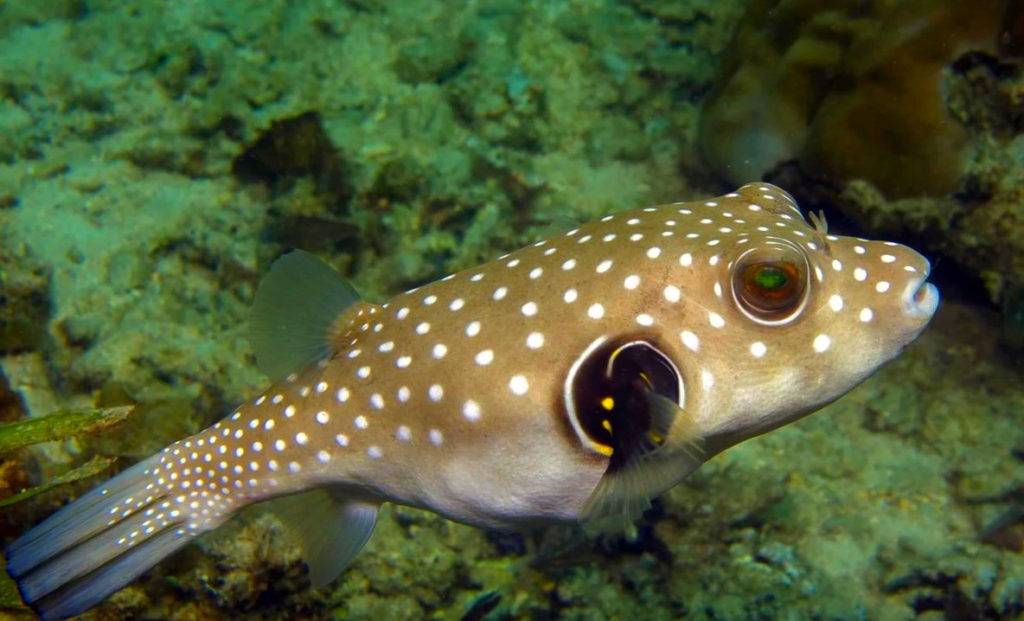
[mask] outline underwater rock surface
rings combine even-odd
[[[609,211],[715,193],[696,157],[698,108],[745,7],[725,2],[486,0],[474,3],[416,1],[136,3],[56,1],[0,3],[0,286],[34,317],[32,336],[0,360],[5,376],[33,417],[59,407],[140,403],[134,422],[102,439],[71,441],[36,455],[40,477],[99,454],[140,456],[219,417],[264,385],[249,352],[246,319],[255,284],[272,259],[292,245],[314,249],[351,278],[364,297],[378,300]],[[592,539],[557,529],[507,540],[399,506],[385,509],[375,536],[340,581],[310,592],[298,554],[274,520],[257,514],[167,562],[84,618],[282,619],[463,617],[591,619],[927,618],[1012,618],[1024,613],[1024,563],[1019,526],[1024,395],[1019,374],[994,342],[1000,320],[991,311],[958,302],[957,282],[949,282],[936,324],[902,358],[843,400],[807,420],[724,453],[665,496],[632,536]],[[972,273],[1020,274],[1022,161],[1013,150],[993,149],[984,178],[1007,216],[981,204],[962,218],[921,230],[906,209],[881,218],[891,204],[858,212],[851,189],[841,207],[869,230],[906,234],[946,231],[933,245]],[[65,499],[55,492],[29,503],[2,532],[11,538]],[[257,172],[236,165],[242,154],[257,154]]]

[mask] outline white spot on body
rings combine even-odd
[[[701,370],[701,383],[704,390],[708,390],[713,387],[714,383],[714,377],[712,373],[706,369]]]
[[[479,420],[481,416],[481,411],[478,403],[472,400],[467,400],[463,406],[463,414],[466,419],[474,422]]]
[[[824,334],[820,334],[815,337],[813,343],[813,347],[814,351],[818,353],[822,353],[826,351],[830,348],[831,344],[831,339],[828,335]]]
[[[604,307],[599,303],[594,303],[588,308],[587,313],[588,316],[593,319],[601,319],[604,315]]]
[[[700,346],[700,341],[696,334],[688,330],[683,330],[680,335],[682,341],[685,346],[692,351],[697,352]]]
[[[763,357],[767,352],[767,347],[763,342],[757,341],[750,344],[750,352],[754,357],[759,358]]]
[[[521,396],[526,394],[529,389],[529,384],[527,379],[524,375],[516,374],[510,379],[509,386],[510,390],[515,394]]]
[[[838,294],[834,294],[829,297],[828,302],[829,306],[833,311],[837,312],[841,311],[844,305],[843,298]]]
[[[533,349],[538,349],[543,346],[544,342],[544,335],[539,332],[533,332],[528,335],[526,340],[526,344],[528,348]]]
[[[489,349],[485,349],[477,353],[475,357],[475,361],[478,365],[483,366],[489,365],[492,361],[493,363],[494,355],[493,350]]]

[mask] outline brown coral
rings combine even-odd
[[[943,81],[948,65],[972,49],[997,54],[998,43],[1009,31],[1003,26],[1017,15],[998,0],[965,3],[954,0],[873,1],[843,0],[759,0],[753,3],[738,30],[719,86],[706,102],[701,125],[701,146],[711,167],[735,184],[760,177],[780,161],[798,159],[805,171],[841,180],[866,179],[891,197],[946,194],[959,186],[969,148],[967,132],[946,106]]]

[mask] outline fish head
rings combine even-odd
[[[789,423],[840,397],[900,352],[925,328],[940,301],[936,287],[928,282],[929,261],[905,245],[828,234],[823,220],[812,214],[808,223],[791,197],[781,189],[765,184],[750,184],[719,199],[688,205],[697,224],[695,242],[682,256],[679,279],[689,283],[676,326],[684,351],[688,407],[695,417],[709,456],[745,439]]]

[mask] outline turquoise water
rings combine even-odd
[[[1019,17],[1000,3],[921,2],[869,10],[854,2],[815,3],[622,0],[149,2],[47,0],[0,4],[0,420],[7,422],[73,408],[139,403],[131,421],[109,433],[21,450],[0,463],[0,497],[50,479],[99,455],[117,457],[118,470],[213,422],[266,387],[248,345],[247,314],[260,276],[287,249],[303,248],[326,259],[376,302],[615,210],[714,196],[759,178],[781,185],[808,210],[823,210],[834,232],[901,241],[931,258],[944,303],[931,326],[902,356],[843,399],[815,415],[722,453],[661,498],[632,533],[594,538],[566,526],[523,535],[488,533],[414,509],[386,507],[368,547],[336,583],[310,591],[296,547],[271,516],[251,515],[168,560],[86,618],[794,619],[1017,618],[1024,609],[1024,524],[1021,520],[1021,355],[1024,272],[1024,144],[1020,110]],[[0,510],[5,544],[112,471]]]

